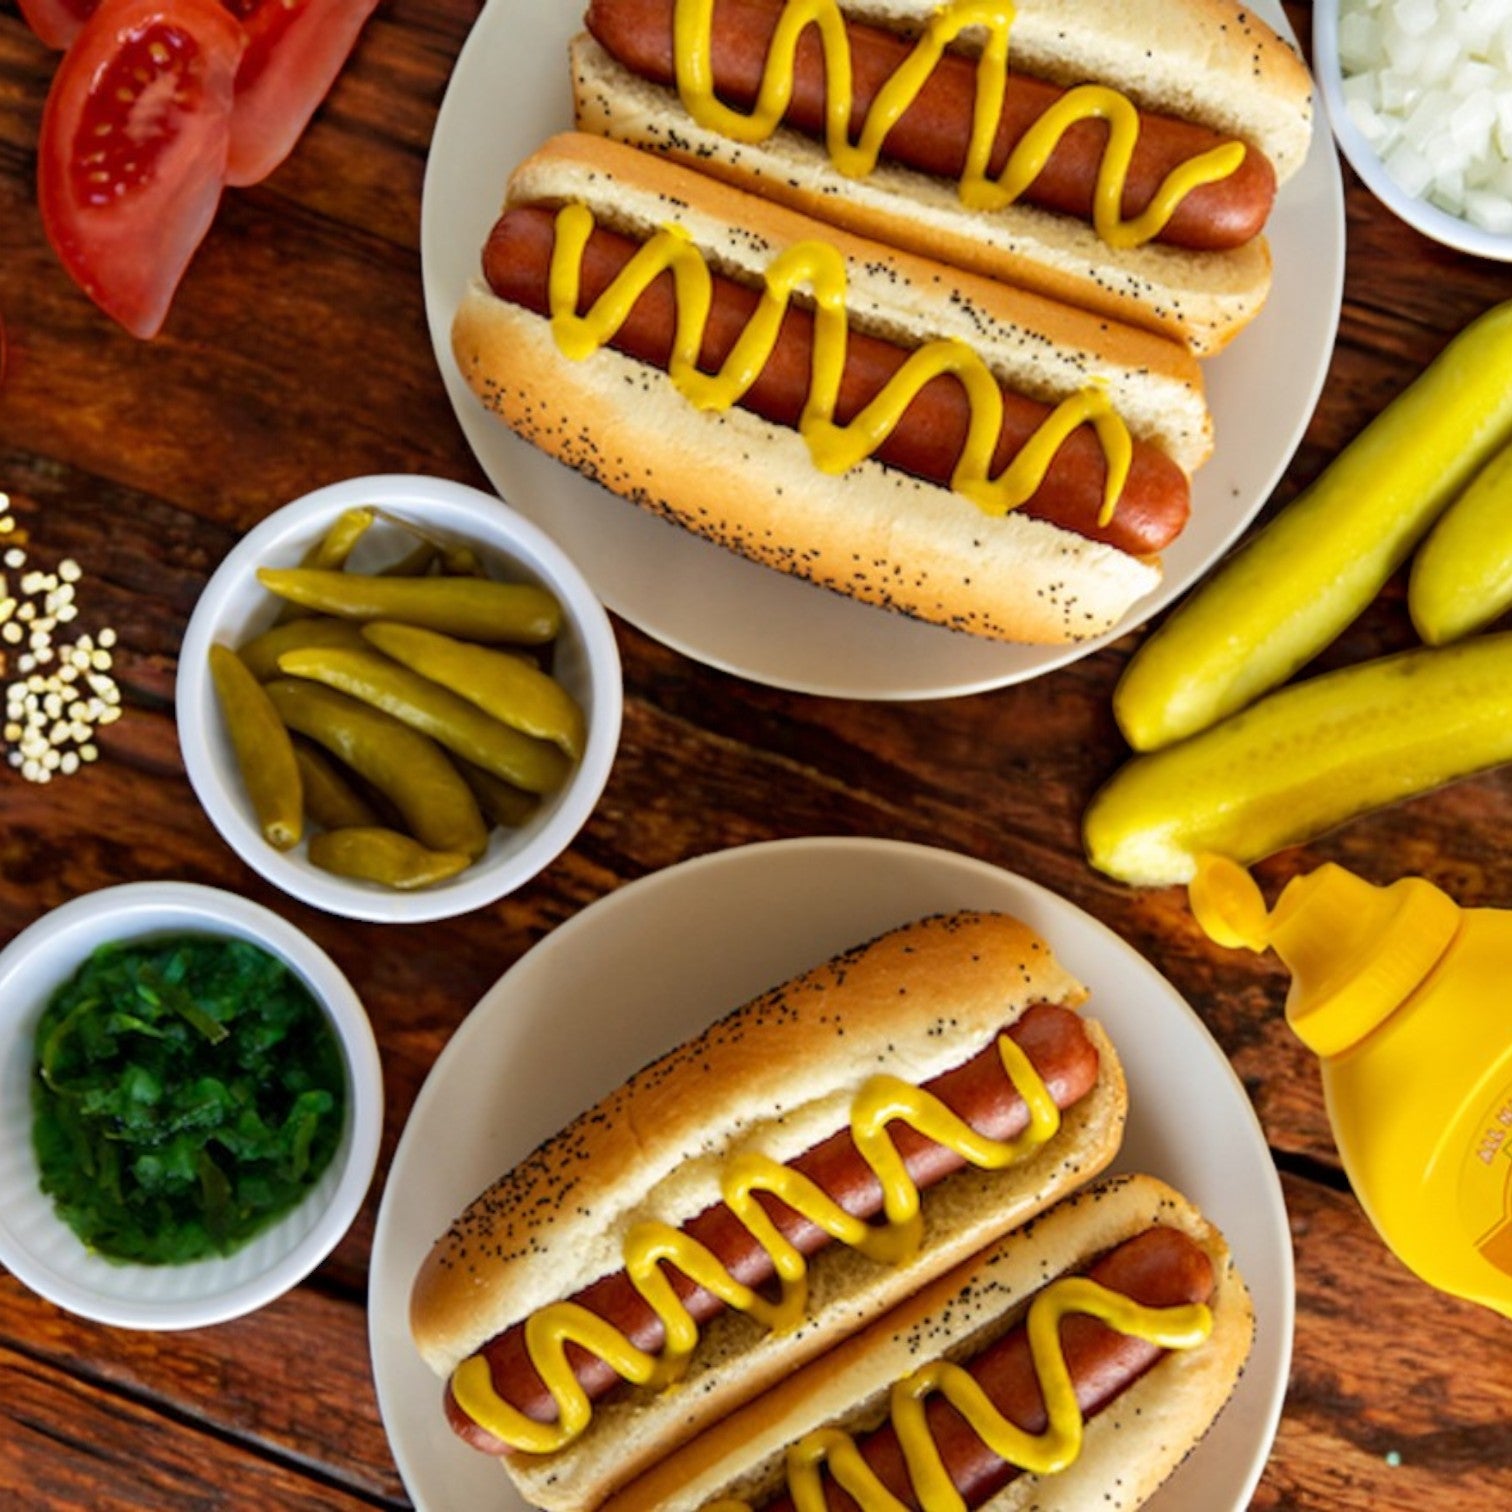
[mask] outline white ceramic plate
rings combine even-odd
[[[1011,911],[1036,928],[1091,990],[1093,1010],[1119,1048],[1129,1079],[1131,1118],[1116,1168],[1158,1174],[1199,1204],[1224,1230],[1253,1291],[1258,1323],[1256,1350],[1235,1396],[1214,1429],[1150,1507],[1218,1512],[1245,1507],[1262,1470],[1278,1421],[1289,1367],[1293,1317],[1293,1258],[1278,1178],[1252,1108],[1226,1058],[1192,1011],[1152,967],[1096,921],[1039,886],[977,861],[926,847],[866,839],[805,839],[733,849],[674,866],[612,893],[562,925],[518,962],[481,1001],[441,1054],[416,1103],[394,1157],[377,1224],[369,1297],[370,1342],[380,1407],[400,1472],[420,1512],[519,1512],[525,1506],[496,1465],[455,1438],[443,1420],[440,1383],[420,1360],[406,1330],[409,1285],[430,1245],[471,1198],[541,1141],[638,1068],[760,990],[890,927],[936,911],[967,907]]]
[[[521,441],[481,405],[460,376],[450,352],[449,324],[500,207],[509,171],[549,135],[572,125],[566,43],[581,26],[582,4],[489,0],[459,57],[434,133],[424,188],[421,241],[426,308],[437,359],[464,432],[489,479],[510,505],[542,526],[567,549],[607,606],[652,636],[697,660],[761,683],[829,696],[892,700],[959,695],[1026,680],[1085,655],[1168,605],[1210,567],[1265,502],[1290,459],[1312,414],[1332,350],[1341,300],[1344,236],[1341,176],[1326,126],[1319,124],[1306,165],[1282,191],[1269,228],[1276,270],[1273,294],[1260,318],[1207,370],[1217,452],[1195,479],[1192,522],[1167,554],[1164,584],[1110,635],[1072,647],[1008,647],[904,619],[755,565],[622,501]],[[1291,37],[1279,0],[1256,0],[1256,13]]]

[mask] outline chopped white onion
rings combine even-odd
[[[1504,195],[1493,192],[1477,190],[1467,193],[1465,203],[1465,217],[1474,224],[1494,234],[1507,235],[1512,234],[1512,201]]]
[[[1362,9],[1342,11],[1338,23],[1338,43],[1341,63],[1346,74],[1365,71],[1374,67],[1381,52],[1380,27],[1376,18]]]
[[[1415,38],[1423,37],[1433,30],[1437,21],[1437,7],[1433,0],[1400,0],[1394,8],[1396,25],[1404,35]]]
[[[1489,231],[1512,235],[1512,0],[1341,0],[1338,32],[1344,99],[1350,118],[1405,193],[1426,200]]]
[[[1385,166],[1391,175],[1408,195],[1415,198],[1423,197],[1434,181],[1433,169],[1427,160],[1409,142],[1399,141],[1384,157]]]

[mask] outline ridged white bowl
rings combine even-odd
[[[155,1330],[193,1328],[242,1316],[276,1298],[309,1274],[339,1242],[357,1215],[374,1173],[382,1128],[383,1082],[376,1043],[361,1001],[333,961],[300,931],[263,907],[233,894],[194,884],[149,882],[123,885],[78,897],[50,912],[11,941],[0,956],[0,1261],[29,1288],[73,1314],[116,1326]],[[347,1078],[346,1119],[340,1144],[321,1178],[297,1207],[232,1255],[165,1267],[113,1262],[91,1252],[59,1217],[42,1189],[31,1137],[35,1028],[49,1000],[98,946],[186,933],[250,940],[288,963],[325,1010],[342,1050]]]

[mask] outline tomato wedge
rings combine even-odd
[[[228,148],[235,75],[245,43],[241,26],[216,0],[103,0],[61,60],[44,109],[39,150],[39,195],[44,228],[62,263],[91,299],[134,335],[147,338],[159,331],[183,272],[211,223],[221,194]]]
[[[226,181],[233,186],[251,185],[266,177],[287,157],[339,74],[377,0],[221,0],[245,29],[249,42],[238,73]]]
[[[87,18],[97,6],[100,0],[18,0],[22,15],[37,37],[47,45],[60,50],[69,46]]]

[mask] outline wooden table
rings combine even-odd
[[[380,8],[324,110],[292,158],[262,187],[228,194],[159,339],[142,345],[113,328],[69,283],[46,246],[34,204],[35,143],[53,61],[3,0],[0,19],[0,304],[10,334],[9,369],[0,392],[0,479],[40,565],[73,555],[86,569],[86,622],[115,626],[126,717],[103,733],[100,764],[44,787],[0,768],[0,942],[77,893],[141,878],[189,878],[260,898],[308,931],[350,975],[370,1009],[383,1052],[389,1110],[378,1179],[352,1232],[305,1286],[242,1322],[180,1335],[139,1334],[80,1323],[0,1275],[0,1504],[7,1508],[343,1508],[408,1505],[380,1423],[368,1362],[363,1301],[382,1175],[427,1070],[483,989],[553,927],[618,885],[699,853],[783,836],[879,835],[943,846],[1032,877],[1103,921],[1166,972],[1219,1038],[1254,1101],[1283,1179],[1299,1273],[1295,1359],[1283,1424],[1254,1505],[1266,1509],[1455,1509],[1512,1504],[1512,1380],[1506,1323],[1418,1285],[1377,1239],[1349,1190],[1331,1142],[1314,1065],[1279,1017],[1284,981],[1274,961],[1214,949],[1194,926],[1181,890],[1131,891],[1088,869],[1077,836],[1085,801],[1124,756],[1108,701],[1138,634],[1036,682],[972,697],[897,705],[854,703],[779,692],[706,669],[617,621],[627,689],[623,745],[601,805],[573,847],[532,884],[499,906],[404,937],[320,914],[276,894],[234,858],[193,800],[179,757],[171,706],[176,650],[199,589],[240,534],[280,504],[330,480],[408,470],[485,485],[444,396],[425,327],[417,243],[426,147],[452,64],[477,11],[467,0],[393,0]],[[1270,507],[1293,496],[1471,318],[1512,292],[1505,268],[1442,251],[1396,222],[1348,175],[1348,270],[1342,326],[1321,404]],[[1512,906],[1512,778],[1503,772],[1370,817],[1259,869],[1267,889],[1331,857],[1380,882],[1416,871],[1470,904]],[[1328,662],[1356,661],[1412,642],[1398,581],[1328,654]]]

